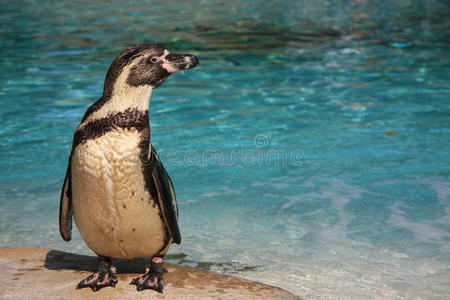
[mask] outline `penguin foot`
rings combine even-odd
[[[145,289],[151,289],[163,294],[163,273],[168,271],[163,267],[163,259],[160,257],[154,257],[151,262],[150,267],[146,268],[146,273],[143,275],[133,279],[130,283],[130,285],[136,285],[139,292]]]
[[[117,271],[115,267],[111,265],[110,259],[102,259],[99,264],[98,271],[92,274],[86,278],[80,281],[75,289],[79,289],[89,287],[95,292],[99,290],[104,287],[109,286],[115,287],[118,281],[116,275]]]

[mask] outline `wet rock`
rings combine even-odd
[[[389,130],[385,131],[385,134],[389,136],[393,136],[399,134],[397,131],[392,130]]]

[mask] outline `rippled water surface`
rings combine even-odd
[[[114,56],[127,46],[145,42],[161,43],[170,49],[197,55],[202,64],[194,70],[175,75],[153,94],[151,109],[152,139],[175,183],[181,212],[182,245],[171,247],[172,261],[258,280],[285,288],[307,299],[442,299],[450,297],[450,183],[449,179],[450,87],[450,8],[447,1],[272,1],[129,1],[3,1],[1,14],[0,109],[0,246],[46,247],[83,253],[91,253],[77,234],[69,244],[60,240],[57,222],[59,195],[73,132],[87,107],[100,96],[105,73]]]

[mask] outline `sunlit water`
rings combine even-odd
[[[0,246],[44,247],[83,253],[91,253],[78,235],[69,244],[60,240],[57,222],[59,195],[73,132],[87,107],[100,96],[104,75],[114,56],[125,47],[143,42],[159,42],[171,49],[198,55],[202,64],[194,70],[175,75],[153,94],[151,110],[152,139],[175,183],[181,214],[182,245],[171,247],[171,261],[239,276],[277,285],[308,299],[442,299],[450,297],[450,184],[449,180],[450,80],[450,10],[447,1],[270,1],[229,1],[217,3],[212,1],[105,1],[96,4],[89,1],[3,1],[1,17],[0,204]]]

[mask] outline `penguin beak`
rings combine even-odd
[[[168,54],[165,58],[167,63],[171,66],[168,68],[166,68],[169,72],[170,73],[191,69],[195,67],[199,64],[199,60],[194,55],[186,54]]]

